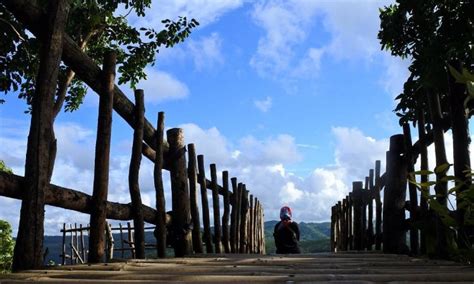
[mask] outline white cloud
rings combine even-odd
[[[272,98],[269,96],[268,95],[265,99],[261,100],[254,100],[254,104],[260,111],[264,112],[268,112],[272,106]]]
[[[184,83],[180,81],[170,74],[153,68],[146,68],[145,72],[147,75],[147,79],[140,82],[137,87],[144,90],[146,103],[156,104],[163,101],[183,99],[189,96],[189,89]]]
[[[189,19],[194,18],[199,22],[201,27],[203,27],[218,20],[221,16],[230,11],[240,7],[243,3],[243,0],[221,0],[217,1],[213,0],[162,0],[164,1],[152,2],[152,8],[146,12],[146,16],[142,18],[133,17],[132,22],[138,25],[145,26],[151,26],[155,28],[159,28],[162,27],[161,21],[164,19],[176,20],[179,16],[183,16]]]
[[[222,41],[221,37],[216,33],[212,33],[210,36],[201,38],[202,39],[196,40],[190,39],[187,44],[185,48],[185,53],[190,55],[192,57],[195,67],[198,71],[202,71],[204,69],[209,69],[216,66],[220,65],[224,62],[224,58],[221,51]]]

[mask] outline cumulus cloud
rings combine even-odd
[[[335,127],[331,130],[335,146],[334,161],[329,165],[316,168],[307,176],[300,176],[287,170],[287,165],[302,160],[294,137],[286,134],[261,139],[251,136],[244,137],[232,144],[216,127],[206,129],[194,124],[185,124],[177,126],[184,128],[186,143],[195,143],[197,152],[205,156],[206,169],[210,163],[217,163],[220,181],[222,170],[228,170],[231,177],[237,177],[239,182],[245,183],[248,190],[262,202],[267,220],[277,219],[279,210],[282,205],[290,205],[294,210],[295,219],[299,221],[328,221],[330,214],[330,207],[350,192],[351,181],[364,179],[376,159],[384,159],[388,141],[371,138],[356,128]],[[58,125],[58,155],[53,179],[55,183],[91,194],[93,181],[93,163],[94,141],[92,131],[77,124],[67,123]],[[130,158],[130,153],[120,147],[112,149],[109,185],[109,200],[124,203],[130,202],[127,177]],[[48,206],[46,210],[46,234],[57,234],[63,222],[89,223],[88,215],[65,210]],[[143,158],[140,174],[140,185],[144,204],[154,206],[153,164]],[[0,212],[0,217],[9,221],[17,229],[20,202],[0,197],[0,207],[7,209]],[[7,140],[1,137],[5,145],[0,150],[0,157],[8,157],[4,159],[9,166],[13,160],[4,152],[19,146],[16,139]],[[165,196],[167,201],[171,200],[169,173],[164,170]],[[24,159],[26,144],[24,143],[19,152],[18,158]],[[85,163],[81,155],[88,156],[90,167]],[[70,130],[79,134],[67,136]],[[171,202],[167,202],[167,209],[171,208]],[[86,149],[92,153],[85,155]],[[73,153],[83,153],[78,156]]]
[[[272,98],[269,96],[268,95],[265,99],[261,100],[254,100],[254,104],[256,108],[263,112],[268,112],[272,106]]]
[[[140,82],[137,87],[144,90],[145,94],[145,99],[146,103],[156,104],[163,101],[183,99],[189,96],[189,90],[187,86],[169,73],[152,68],[146,68],[145,72],[147,75],[147,79]],[[130,93],[129,96],[133,96]]]
[[[224,57],[221,50],[222,40],[218,33],[213,33],[209,36],[203,37],[197,40],[190,39],[186,45],[185,49],[185,53],[191,56],[197,71],[201,71],[204,69],[210,69],[216,66],[221,65],[224,61]]]

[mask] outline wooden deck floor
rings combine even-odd
[[[250,283],[254,282],[293,283],[310,283],[327,282],[350,283],[375,283],[441,282],[474,283],[474,267],[447,261],[436,261],[397,255],[384,255],[376,253],[342,253],[334,254],[315,254],[282,256],[272,255],[263,256],[257,255],[218,255],[183,258],[173,258],[158,260],[131,260],[106,264],[65,266],[0,276],[0,284],[34,281],[62,283],[129,283],[133,282],[166,283],[174,282],[213,283]]]

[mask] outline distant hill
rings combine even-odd
[[[330,251],[330,222],[312,223],[301,222],[298,223],[300,230],[300,246],[303,253],[309,253],[326,252]],[[265,233],[266,249],[267,253],[274,253],[276,249],[274,242],[273,233],[274,227],[278,221],[267,221],[264,225]]]
[[[325,252],[330,250],[330,222],[316,223],[311,223],[301,222],[299,224],[301,236],[300,245],[303,253]],[[44,249],[48,248],[48,254],[46,258],[47,262],[51,260],[56,264],[61,264],[61,258],[60,258],[62,243],[62,236],[44,236]],[[275,248],[273,234],[274,227],[277,221],[266,221],[264,224],[267,253],[275,253]],[[145,237],[147,243],[154,243],[155,240],[152,232],[146,232]],[[116,248],[120,242],[120,238],[118,234],[114,234],[114,238],[116,241]],[[147,255],[153,258],[155,254],[154,250],[147,250]],[[70,253],[69,238],[66,241],[67,253]],[[172,249],[168,249],[167,254],[171,256],[173,255]],[[88,246],[88,238],[86,235],[85,240],[85,245]],[[116,252],[115,257],[121,257],[121,253]]]

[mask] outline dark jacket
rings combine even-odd
[[[300,238],[300,233],[298,223],[292,222],[286,225],[280,221],[275,225],[274,230],[274,236],[276,248],[277,248],[276,253],[279,254],[288,254],[292,253],[296,254],[301,253],[298,243]]]

